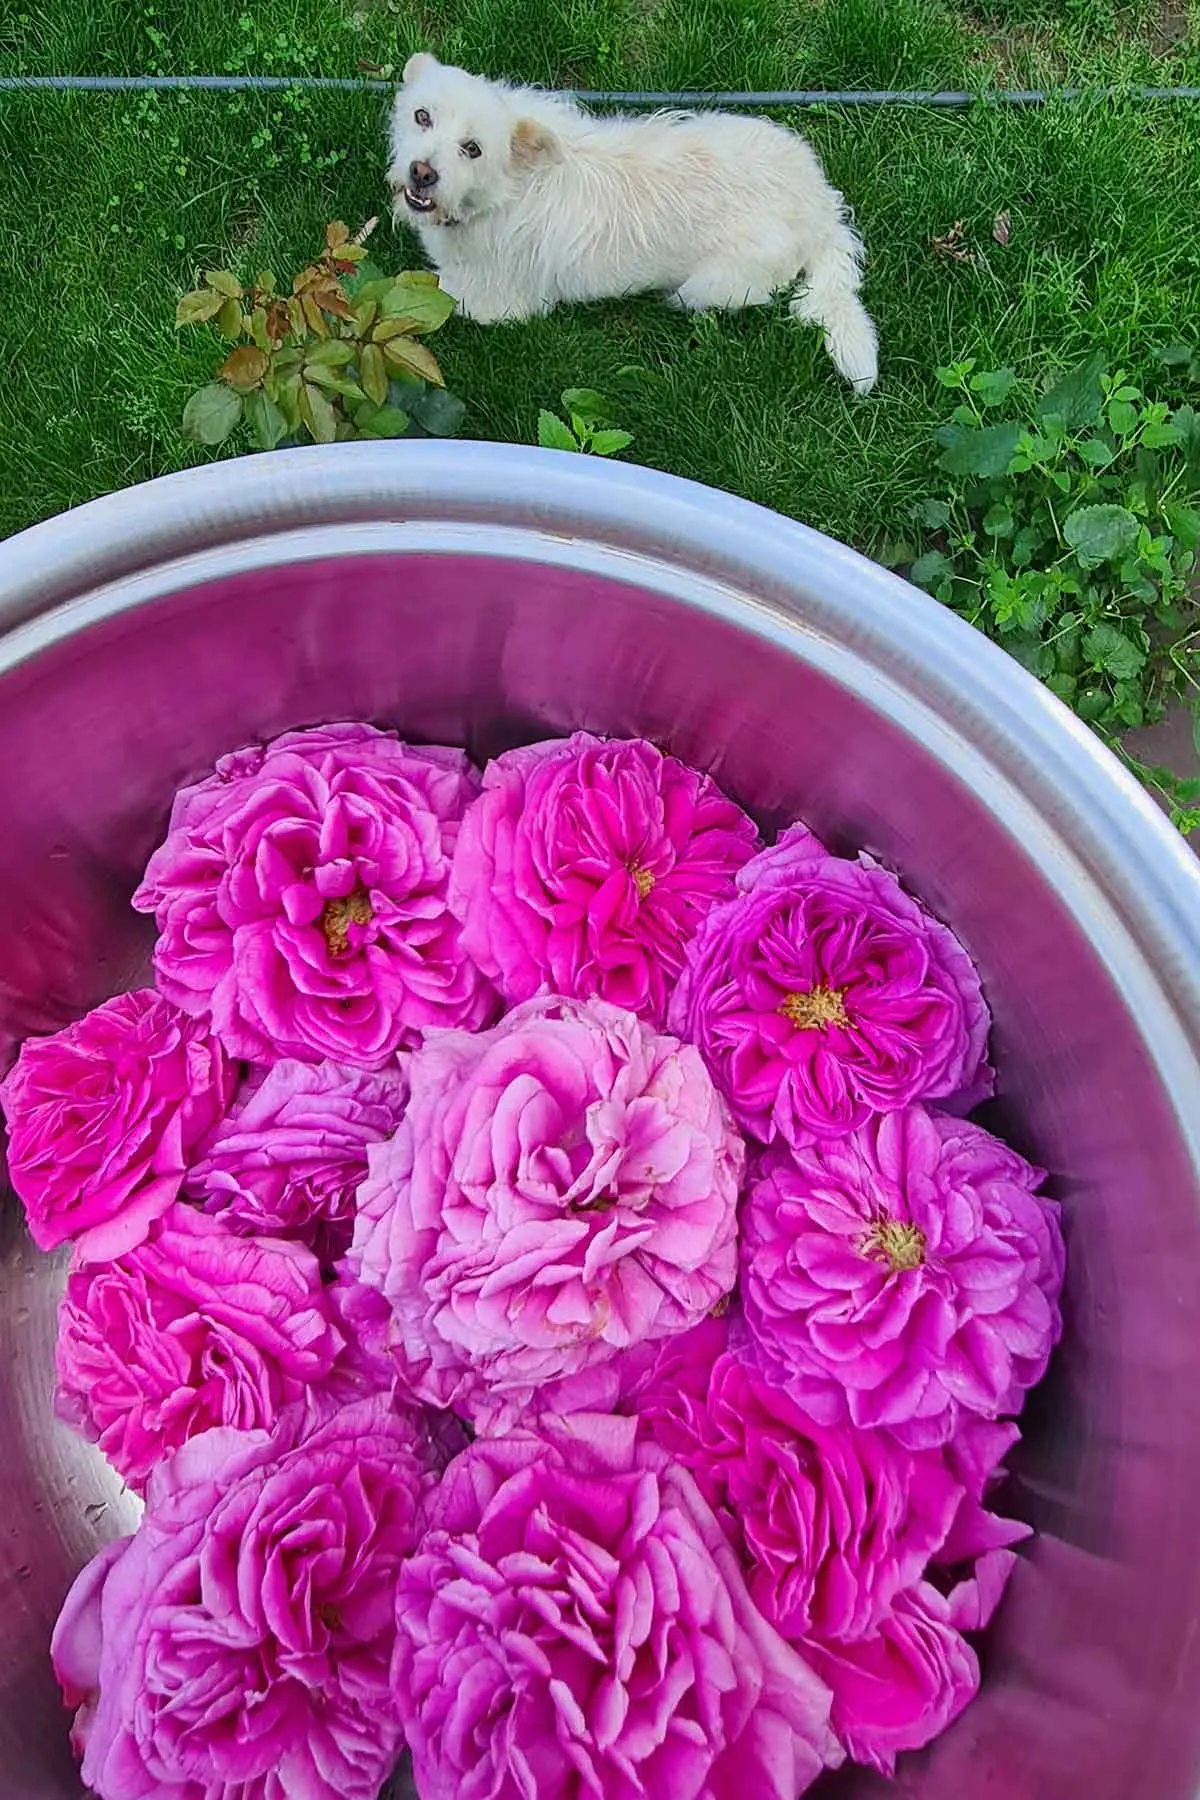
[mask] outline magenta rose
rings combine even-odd
[[[0,1091],[9,1133],[8,1162],[12,1186],[23,1203],[33,1241],[45,1252],[70,1241],[89,1259],[117,1256],[138,1243],[177,1196],[191,1154],[221,1116],[233,1090],[236,1075],[208,1031],[148,988],[116,996],[52,1036],[27,1040]]]
[[[479,1439],[450,1468],[431,1500],[420,1547],[400,1572],[393,1685],[422,1800],[526,1800],[532,1795],[613,1800],[792,1800],[840,1754],[828,1726],[829,1693],[752,1604],[733,1552],[690,1475],[651,1442],[639,1441],[634,1420],[582,1414],[502,1439]]]
[[[400,1120],[407,1094],[407,1078],[397,1064],[370,1073],[326,1061],[313,1064],[286,1059],[266,1069],[253,1069],[188,1175],[187,1190],[240,1231],[300,1239],[330,1265],[348,1248],[352,1232],[355,1191],[367,1172],[367,1145],[387,1138]]]
[[[146,1513],[136,1535],[109,1545],[78,1577],[55,1628],[51,1655],[67,1703],[78,1708],[73,1735],[85,1782],[100,1800],[373,1800],[400,1752],[401,1736],[389,1674],[395,1638],[394,1599],[398,1570],[413,1546],[416,1509],[426,1483],[418,1428],[380,1400],[344,1409],[308,1438],[298,1414],[287,1414],[274,1435],[216,1429],[194,1439],[152,1476]]]
[[[698,1053],[613,1006],[547,997],[522,1004],[488,1033],[437,1033],[411,1058],[409,1109],[391,1141],[368,1149],[371,1174],[360,1190],[351,1267],[388,1297],[394,1311],[393,1344],[413,1393],[429,1403],[469,1411],[487,1392],[529,1395],[543,1382],[569,1375],[643,1339],[683,1330],[710,1310],[734,1284],[736,1206],[743,1151]]]
[[[482,794],[470,807],[456,847],[449,902],[462,922],[465,949],[512,1003],[549,991],[577,998],[598,997],[634,1011],[659,1028],[665,1024],[668,998],[682,968],[685,945],[708,909],[734,892],[734,875],[757,848],[757,831],[752,821],[708,778],[641,739],[607,741],[583,733],[510,750],[485,769]]]
[[[150,1239],[108,1264],[74,1267],[60,1308],[57,1350],[58,1404],[61,1416],[99,1443],[111,1463],[132,1487],[141,1490],[155,1465],[189,1439],[213,1426],[271,1429],[284,1408],[331,1375],[343,1343],[325,1300],[318,1263],[304,1247],[278,1240],[244,1238],[192,1208],[176,1202],[159,1221]]]
[[[985,1063],[988,1016],[975,969],[952,933],[905,893],[894,876],[864,855],[855,862],[830,855],[806,828],[796,825],[738,873],[739,896],[709,912],[688,949],[687,963],[670,1011],[670,1028],[700,1047],[739,1124],[765,1144],[780,1139],[795,1146],[851,1132],[876,1114],[897,1110],[915,1099],[961,1097],[973,1104],[990,1092],[991,1074]]]
[[[891,1776],[898,1752],[924,1747],[943,1731],[977,1694],[980,1677],[977,1656],[952,1622],[950,1603],[929,1583],[923,1582],[900,1594],[874,1635],[849,1643],[811,1647],[807,1653],[833,1691],[832,1724],[850,1758]]]
[[[914,1445],[945,1442],[969,1413],[990,1419],[1017,1412],[1027,1390],[1040,1380],[1060,1331],[1058,1303],[1065,1261],[1056,1205],[1036,1193],[1043,1174],[978,1126],[916,1106],[871,1121],[849,1136],[800,1150],[768,1152],[743,1209],[741,1249],[745,1319],[759,1365],[818,1421],[888,1427]]]
[[[282,736],[263,748],[243,750],[221,760],[214,774],[176,795],[166,839],[153,856],[132,904],[154,914],[161,933],[154,959],[160,989],[186,1012],[208,1018],[231,1054],[263,1064],[291,1057],[379,1069],[430,1025],[476,1027],[495,1014],[495,996],[461,947],[459,928],[445,904],[451,858],[465,808],[479,779],[461,750],[411,746],[365,724],[338,724]]]
[[[701,1395],[689,1395],[668,1372],[637,1401],[638,1413],[658,1444],[690,1470],[742,1555],[751,1594],[765,1615],[790,1640],[804,1643],[860,1639],[876,1631],[899,1593],[917,1582],[948,1532],[965,1492],[937,1452],[911,1452],[882,1432],[816,1424],[778,1388],[726,1352],[715,1360]]]

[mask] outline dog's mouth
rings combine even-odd
[[[437,202],[433,197],[416,193],[407,186],[403,186],[401,190],[405,203],[411,211],[420,215],[427,215],[432,213],[436,210]]]

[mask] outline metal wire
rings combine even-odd
[[[714,107],[726,108],[906,105],[960,110],[974,104],[1035,107],[1060,99],[1121,99],[1168,102],[1200,100],[1200,87],[1111,86],[1008,90],[788,90],[732,92],[567,90],[578,100],[598,105]],[[383,79],[261,75],[0,75],[0,91],[48,90],[73,92],[208,91],[227,92],[301,89],[390,93],[397,84]]]

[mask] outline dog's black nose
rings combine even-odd
[[[409,177],[409,186],[413,191],[420,192],[435,186],[438,180],[438,173],[425,161],[415,161],[410,164]]]

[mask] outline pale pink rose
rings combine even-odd
[[[630,1800],[795,1800],[823,1768],[841,1760],[828,1724],[830,1694],[753,1605],[731,1548],[690,1475],[638,1432],[634,1420],[580,1414],[502,1439],[480,1439],[453,1463],[430,1501],[424,1537],[399,1577],[393,1687],[422,1800],[527,1800],[533,1795]]]
[[[407,1094],[407,1080],[399,1063],[370,1073],[326,1061],[314,1064],[289,1059],[252,1071],[187,1177],[187,1192],[239,1230],[302,1240],[329,1266],[346,1251],[352,1235],[355,1190],[367,1174],[367,1145],[387,1138],[400,1120]]]
[[[742,1304],[755,1356],[761,1367],[818,1421],[887,1427],[913,1445],[945,1443],[969,1413],[991,1420],[1018,1412],[1026,1392],[1041,1378],[1061,1329],[1058,1301],[1065,1268],[1057,1205],[1037,1193],[1044,1174],[977,1125],[914,1106],[877,1119],[841,1139],[766,1155],[742,1211]]]
[[[708,778],[641,739],[606,741],[580,731],[569,738],[519,747],[496,758],[485,769],[482,793],[468,811],[455,853],[449,901],[463,925],[463,946],[512,1003],[548,991],[578,998],[600,998],[634,1011],[658,1027],[664,1026],[669,995],[682,967],[685,945],[710,907],[733,894],[734,876],[758,845],[755,824]]]
[[[243,1429],[272,1428],[283,1410],[330,1376],[343,1343],[326,1303],[318,1263],[303,1246],[272,1239],[246,1239],[185,1204],[175,1203],[156,1225],[149,1239],[110,1263],[74,1267],[61,1305],[57,1349],[58,1403],[61,1416],[96,1441],[129,1485],[141,1491],[155,1466],[189,1438],[218,1425]]]
[[[135,1536],[110,1544],[77,1578],[54,1631],[51,1656],[66,1702],[77,1709],[74,1738],[84,1781],[100,1800],[374,1800],[401,1751],[401,1732],[389,1674],[395,1638],[394,1599],[399,1568],[414,1546],[416,1509],[427,1483],[422,1437],[415,1423],[379,1399],[343,1409],[310,1436],[300,1408],[284,1416],[274,1434],[215,1429],[193,1439],[152,1475],[144,1518]]]
[[[577,1372],[640,1340],[682,1330],[709,1311],[732,1286],[736,1259],[736,1200],[744,1153],[697,1052],[612,1006],[547,997],[524,1003],[488,1033],[435,1033],[411,1059],[409,1107],[393,1139],[368,1151],[371,1174],[360,1190],[351,1268],[388,1297],[394,1311],[393,1346],[411,1392],[426,1402],[465,1411],[497,1394],[529,1395],[542,1383]]]
[[[976,1103],[991,1091],[992,1077],[985,1061],[988,1017],[977,974],[953,934],[906,894],[894,876],[865,855],[854,861],[832,856],[806,828],[795,826],[738,872],[738,897],[710,910],[688,948],[687,963],[670,1010],[670,1029],[698,1045],[742,1128],[766,1144],[781,1139],[794,1146],[842,1136],[874,1116],[923,1098],[956,1099],[959,1106]]]
[[[213,1030],[233,1055],[264,1064],[286,1057],[380,1069],[431,1025],[476,1027],[495,1015],[495,996],[465,953],[446,901],[450,864],[463,813],[479,778],[461,750],[410,746],[365,724],[336,724],[286,735],[222,759],[212,776],[177,793],[166,839],[153,856],[132,904],[155,915],[161,934],[155,952],[158,986],[186,1012],[212,1019]]]
[[[24,1205],[31,1236],[43,1251],[74,1241],[81,1255],[94,1259],[116,1256],[136,1245],[177,1196],[191,1154],[220,1118],[233,1091],[236,1073],[206,1029],[148,988],[115,996],[51,1037],[28,1039],[0,1091],[9,1133],[8,1162],[12,1185]]]

